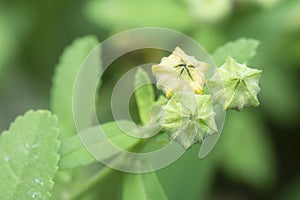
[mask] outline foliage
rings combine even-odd
[[[63,141],[62,146],[60,150],[61,159],[59,165],[60,169],[74,168],[80,166],[86,165],[98,161],[85,149],[88,147],[84,147],[80,139],[80,135],[76,135]],[[135,124],[128,121],[120,121],[116,122],[111,122],[103,124],[100,126],[103,132],[112,143],[121,148],[127,150],[135,145],[140,141],[136,138],[130,137],[123,132],[119,127],[120,123],[123,128],[127,127],[125,128],[129,129],[136,128]],[[90,147],[100,145],[105,146],[106,142],[102,141],[98,143],[94,142],[90,144]],[[108,158],[114,155],[107,151],[107,158]],[[99,127],[94,127],[97,128]]]
[[[247,111],[240,113],[230,113],[227,117],[231,123],[226,124],[224,130],[223,137],[220,138],[220,146],[219,150],[222,158],[220,162],[222,163],[222,167],[227,174],[237,180],[246,182],[254,188],[264,188],[271,187],[276,178],[274,166],[274,159],[273,150],[270,139],[265,135],[263,130],[265,129],[264,125],[262,124],[258,115]]]
[[[51,106],[52,110],[58,117],[60,122],[60,126],[62,131],[61,137],[62,139],[70,137],[76,133],[75,126],[73,118],[72,109],[72,99],[73,89],[77,73],[82,63],[86,57],[90,52],[98,43],[97,38],[93,36],[87,36],[74,41],[69,48],[66,48],[62,56],[58,65],[57,64],[55,75],[53,79],[53,84],[51,94]]]
[[[237,40],[233,42],[230,42],[223,46],[216,49],[212,55],[212,57],[217,66],[219,66],[224,63],[225,60],[229,55],[238,62],[240,63],[244,63],[251,59],[256,54],[256,50],[259,44],[258,40],[241,38],[242,39]]]
[[[59,163],[59,170],[70,169],[89,164],[96,161],[87,150],[81,143],[79,135],[71,136],[75,128],[71,113],[72,105],[72,85],[74,84],[79,64],[96,43],[95,37],[85,37],[73,43],[65,52],[58,67],[53,86],[52,98],[53,111],[57,113],[60,120],[60,126],[65,136],[61,137],[62,143],[59,153],[61,156]],[[175,140],[181,144],[187,149],[197,142],[201,143],[206,134],[212,134],[218,130],[214,121],[214,114],[211,108],[211,102],[210,95],[195,95],[192,93],[177,93],[174,89],[172,98],[168,101],[164,101],[166,105],[161,107],[164,112],[162,119],[158,123],[162,122],[165,132],[170,130],[164,127],[172,127],[171,140]],[[135,175],[125,174],[123,188],[123,199],[130,199],[137,197],[143,199],[167,199],[154,171],[153,173]],[[153,123],[150,119],[150,109],[154,104],[154,91],[152,85],[149,85],[150,79],[147,73],[140,68],[135,75],[135,84],[138,89],[135,95],[138,108],[141,120],[145,125]],[[109,133],[106,137],[114,144],[123,149],[131,149],[140,143],[140,140],[126,135],[119,127],[120,124],[128,130],[139,130],[138,126],[133,123],[124,121],[117,122],[110,122],[100,126],[105,134]],[[64,184],[63,177],[67,175],[72,176],[79,175],[78,171],[73,171],[72,173],[62,172],[58,174],[57,185]],[[96,182],[92,181],[86,188],[69,196],[76,198],[81,196],[92,188]],[[181,133],[177,133],[181,125],[181,116],[187,116],[187,122],[183,122],[191,128],[184,129]],[[44,191],[38,188],[33,195],[47,196],[50,197],[49,191]],[[89,143],[91,149],[96,145],[100,145],[105,150],[106,141],[98,143],[94,141]],[[244,170],[245,166],[240,167],[239,162],[233,159],[228,163],[233,164],[237,163],[238,169],[243,168]],[[0,137],[5,141],[3,145],[11,145],[5,140],[7,132]],[[227,45],[222,54],[230,53],[230,49]],[[194,120],[194,124],[188,125],[192,113]],[[108,152],[106,159],[114,156],[113,152]],[[102,180],[104,176],[100,170],[100,175],[97,179]],[[237,49],[244,45],[239,43],[235,45]],[[56,188],[55,194],[64,192]],[[139,188],[140,193],[135,193],[135,187]],[[162,115],[158,112],[158,115],[151,118],[158,118]],[[187,59],[185,62],[189,62],[189,57],[183,53]],[[14,198],[7,194],[5,198]],[[2,156],[7,160],[7,154]],[[21,189],[26,191],[26,187],[21,187]],[[193,82],[198,80],[191,77]],[[89,132],[80,134],[88,135]],[[42,128],[54,128],[46,126]],[[40,149],[41,152],[45,151],[45,149]],[[13,155],[12,156],[18,157],[21,155]],[[41,165],[49,166],[44,164],[41,161]],[[203,81],[201,76],[199,81]],[[33,125],[38,124],[33,121]],[[230,155],[230,157],[235,157],[235,155]],[[21,168],[20,172],[25,172]],[[183,111],[181,105],[185,108]],[[144,130],[140,129],[142,134]],[[58,147],[54,153],[57,153]],[[230,170],[235,167],[229,167]],[[103,174],[107,175],[107,171]],[[41,180],[35,178],[33,180]],[[10,193],[14,194],[14,190]],[[234,139],[239,137],[234,136]],[[52,179],[54,175],[52,172]],[[25,128],[21,127],[20,130]],[[71,69],[72,73],[69,73]]]
[[[193,0],[183,1],[127,1],[90,0],[86,2],[68,2],[62,1],[40,2],[30,0],[25,3],[21,1],[0,1],[0,131],[5,130],[0,137],[0,199],[31,199],[32,195],[40,195],[46,199],[96,199],[146,198],[161,194],[160,199],[227,199],[237,195],[242,198],[279,199],[294,199],[299,196],[298,187],[299,162],[296,158],[299,138],[299,76],[300,29],[299,22],[299,13],[300,1],[254,0],[197,1]],[[257,67],[263,70],[258,98],[260,106],[252,111],[247,109],[240,113],[228,111],[223,132],[213,152],[203,160],[199,160],[195,157],[199,149],[199,145],[192,146],[176,163],[154,173],[137,175],[116,172],[96,163],[95,158],[85,149],[76,133],[72,113],[72,91],[76,73],[87,54],[101,41],[119,31],[146,26],[155,26],[174,29],[190,36],[196,40],[208,50],[218,68],[222,65],[229,54],[237,63],[246,63],[248,67]],[[133,113],[138,113],[141,124],[133,125],[138,127],[146,125],[151,117],[148,113],[152,105],[164,105],[169,101],[150,85],[146,85],[136,91],[134,105],[130,104]],[[99,93],[102,99],[108,99],[117,78],[122,72],[135,64],[155,59],[159,61],[162,54],[148,51],[136,57],[129,56],[121,60],[122,69],[113,67],[105,71]],[[115,143],[127,150],[137,150],[136,141],[126,143],[121,132],[116,129],[110,115],[103,112],[102,126],[123,137],[112,138]],[[142,151],[153,148],[161,148],[167,138],[149,141]],[[140,69],[132,83],[136,84],[148,79],[147,74]],[[24,149],[28,143],[31,148],[38,140],[42,145],[25,155]],[[57,62],[50,94],[50,107],[48,104],[51,75]],[[29,109],[35,109],[16,119],[8,129],[9,124],[15,117]],[[63,53],[58,62],[59,54],[73,39],[74,41]],[[100,105],[104,110],[110,107],[109,100]],[[18,184],[11,168],[16,168],[15,172],[20,180]],[[11,165],[7,164],[5,155],[10,155]],[[148,190],[144,193],[136,193],[137,188]],[[39,156],[40,162],[33,161],[36,152]],[[57,118],[51,114],[40,108],[48,108]],[[39,180],[46,184],[41,188]]]
[[[23,116],[17,118],[8,131],[2,132],[0,140],[0,168],[1,172],[0,176],[1,180],[0,189],[0,199],[49,199],[51,195],[50,192],[54,184],[53,179],[58,167],[59,156],[58,151],[60,143],[58,139],[59,134],[59,130],[57,122],[57,118],[52,115],[47,111],[43,111],[29,111]]]
[[[152,173],[140,174],[131,174],[125,175],[123,185],[123,199],[126,200],[137,199],[146,200],[159,199],[163,200],[167,200],[167,198],[163,190],[157,177],[153,171]]]
[[[150,122],[151,121],[149,113],[150,112],[149,108],[151,108],[154,103],[155,99],[154,91],[152,86],[148,83],[151,83],[149,77],[145,71],[141,69],[138,69],[135,76],[135,83],[136,87],[142,85],[142,86],[135,91],[135,94],[137,105],[140,109],[138,110],[139,112],[139,116],[141,120],[142,124],[146,124]]]

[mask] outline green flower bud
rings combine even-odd
[[[215,114],[212,108],[211,99],[211,95],[197,95],[192,93],[186,92],[179,92],[174,94],[166,105],[162,107],[163,111],[163,115],[161,119],[161,124],[164,130],[166,130],[169,134],[171,139],[176,141],[180,144],[186,149],[187,149],[196,143],[201,143],[206,135],[217,133],[217,127],[214,118]]]
[[[157,80],[157,87],[163,90],[166,94],[167,98],[170,98],[174,92],[180,91],[189,92],[193,92],[197,94],[203,94],[203,88],[205,81],[204,74],[208,67],[207,63],[196,60],[194,57],[186,55],[184,51],[178,47],[176,47],[174,52],[170,56],[162,58],[161,63],[152,66],[152,71],[154,75]]]
[[[213,94],[214,100],[222,104],[224,110],[234,109],[238,111],[245,107],[254,107],[259,105],[257,95],[260,90],[258,84],[259,80],[262,70],[252,69],[246,66],[246,64],[240,64],[235,61],[232,57],[228,56],[224,64],[220,67],[216,69],[214,74],[207,82],[211,93]]]

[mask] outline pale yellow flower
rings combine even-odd
[[[204,74],[208,68],[208,64],[197,60],[192,56],[186,55],[184,51],[178,47],[176,47],[174,52],[170,56],[162,58],[161,63],[152,66],[152,71],[154,75],[157,80],[157,87],[163,90],[166,94],[167,98],[171,97],[173,92],[181,91],[182,92],[192,92],[198,94],[203,94],[203,87],[205,83],[205,79]]]

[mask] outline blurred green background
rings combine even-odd
[[[300,106],[298,106],[300,98],[300,0],[294,0],[163,0],[102,0],[74,1],[0,0],[0,131],[8,129],[9,124],[18,115],[29,109],[49,108],[49,101],[52,75],[63,49],[78,37],[90,34],[96,35],[101,41],[118,32],[132,28],[150,26],[170,28],[184,33],[198,41],[210,52],[229,41],[242,37],[259,39],[261,43],[255,58],[250,62],[250,66],[263,69],[259,98],[262,105],[258,108],[238,113],[233,111],[228,113],[224,130],[219,142],[213,152],[202,161],[197,158],[199,146],[195,146],[174,164],[157,172],[169,199],[282,199],[300,199],[300,163],[299,158],[300,148]],[[123,72],[148,59],[154,53],[150,51],[137,56],[133,54],[123,59],[123,69],[114,67],[106,72],[100,94],[108,102],[113,84]],[[101,109],[100,116],[103,121],[111,120],[109,109]],[[107,192],[115,192],[113,187]]]

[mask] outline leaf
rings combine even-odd
[[[53,84],[51,92],[51,109],[58,117],[61,129],[61,139],[67,138],[75,134],[75,126],[73,121],[72,102],[72,97],[74,84],[77,73],[81,65],[85,59],[91,51],[98,43],[98,41],[95,36],[86,36],[81,38],[77,39],[68,47],[64,51],[60,59],[59,63],[56,67],[55,75],[53,80]]]
[[[157,177],[155,172],[150,172],[152,173],[136,174],[126,174],[124,178],[123,185],[123,200],[130,200],[134,199],[145,200],[166,200],[168,199],[162,187],[158,178]]]
[[[229,55],[237,61],[237,62],[242,63],[247,63],[251,58],[255,56],[257,47],[258,47],[259,43],[260,42],[254,39],[248,39],[242,38],[232,42],[230,42],[221,47],[218,48],[212,55],[212,57],[216,65],[218,66],[222,65],[225,61],[226,57]]]
[[[52,111],[58,116],[61,133],[60,139],[64,140],[71,137],[76,133],[75,129],[75,125],[73,120],[72,103],[73,89],[77,73],[81,65],[85,59],[94,47],[98,44],[98,39],[94,36],[87,36],[80,38],[76,39],[70,46],[65,49],[60,59],[60,63],[56,66],[56,70],[51,91],[51,100],[50,102]],[[59,172],[56,177],[55,182],[56,182],[55,186],[53,190],[53,199],[65,199],[70,197],[72,190],[76,189],[77,184],[81,183],[81,179],[83,174],[81,169],[75,169],[77,170]],[[88,121],[90,121],[89,111],[85,110],[83,118]]]
[[[59,164],[60,171],[61,170],[70,168],[74,168],[80,166],[81,166],[92,163],[97,161],[88,151],[82,144],[78,135],[76,135],[72,137],[63,141],[62,142],[60,153],[61,157]]]
[[[15,122],[11,124],[9,131],[3,132],[0,139],[0,172],[0,199],[49,199],[51,195],[50,192],[53,186],[53,178],[58,168],[57,164],[59,160],[59,155],[57,154],[60,142],[58,141],[59,133],[57,118],[53,116],[50,112],[40,110],[38,111],[29,111],[23,116],[17,118]]]
[[[212,24],[220,21],[228,16],[231,12],[232,7],[232,3],[231,0],[221,0],[223,1],[215,0],[203,1],[191,0],[186,1],[189,3],[190,7],[190,11],[193,16],[194,17],[198,20],[203,23],[208,23]],[[211,12],[212,9],[215,12]]]
[[[152,1],[142,0],[138,1],[124,0],[118,0],[114,1],[106,0],[89,0],[85,7],[85,14],[88,20],[101,28],[105,27],[111,29],[127,28],[146,27],[161,27],[177,29],[183,29],[189,27],[192,23],[190,16],[187,9],[183,9],[183,5],[175,1],[168,0],[162,1]]]
[[[169,199],[173,200],[194,199],[209,199],[208,196],[212,190],[213,182],[217,167],[216,158],[213,150],[204,160],[200,160],[195,157],[199,151],[199,146],[194,146],[189,150],[185,152],[183,156],[167,167],[157,171],[157,175],[161,181],[161,183]]]
[[[267,137],[266,132],[258,116],[245,111],[243,112],[232,112],[227,116],[229,121],[224,128],[224,132],[220,141],[220,155],[222,155],[222,166],[227,174],[232,178],[243,181],[254,187],[269,187],[274,181],[275,176],[274,161],[274,155],[273,153],[270,139]]]
[[[80,166],[89,164],[97,161],[89,152],[85,146],[84,147],[82,143],[79,134],[71,138],[64,141],[61,146],[60,153],[62,157],[59,164],[60,169],[74,168]],[[104,134],[110,139],[110,141],[120,148],[128,150],[129,149],[139,142],[139,139],[129,136],[122,131],[118,126],[118,124],[121,124],[123,128],[126,127],[126,129],[136,129],[137,127],[135,124],[128,121],[118,121],[118,123],[114,122],[109,122],[101,125],[101,130],[102,128]],[[89,149],[99,148],[104,150],[109,141],[105,140],[100,141],[97,139],[93,139],[93,131],[90,131],[82,134],[92,134],[86,137],[90,141],[88,145]],[[115,152],[107,152],[107,158],[113,156]]]
[[[147,73],[147,72],[140,68],[141,69],[138,69],[135,75],[135,88],[138,88],[135,92],[135,96],[138,108],[139,115],[142,123],[144,125],[150,122],[150,114],[149,116],[150,109],[153,105],[155,100],[155,97],[153,88],[151,84],[151,81]]]

